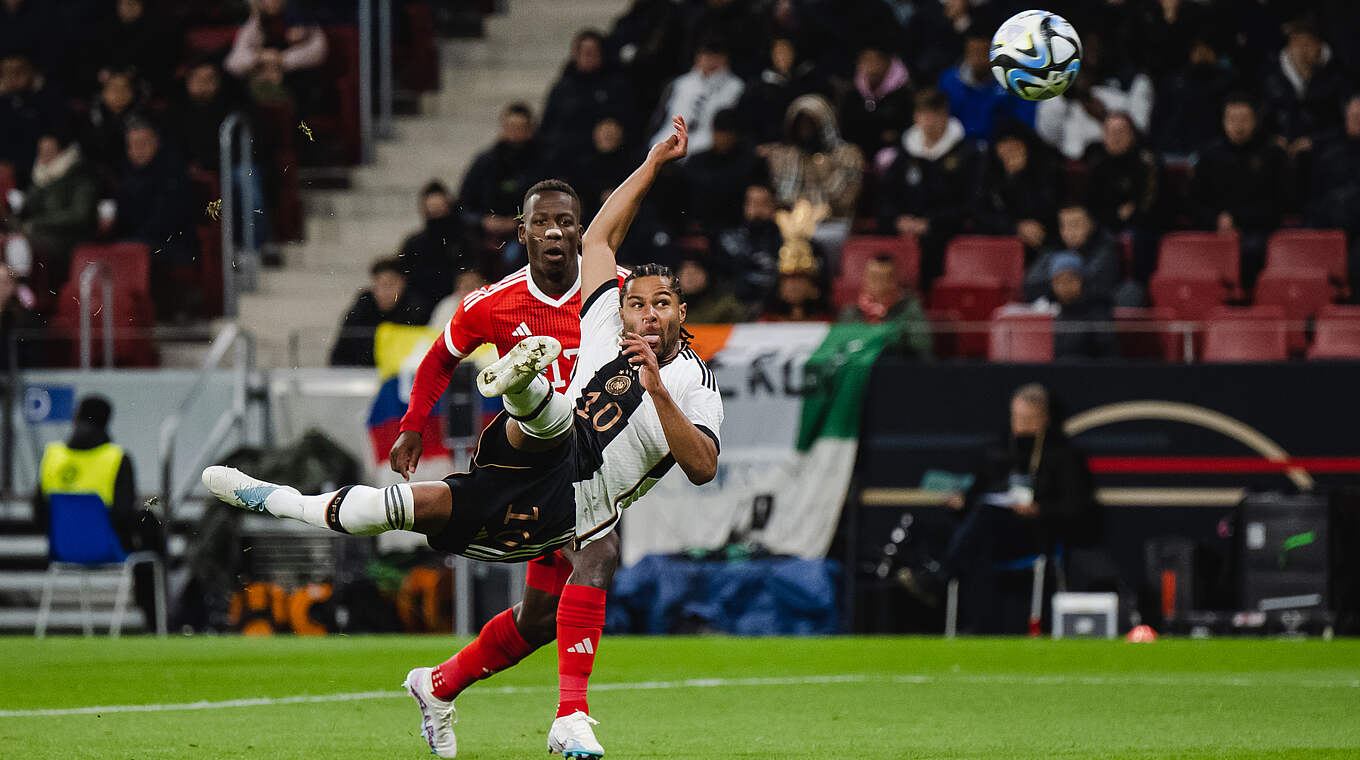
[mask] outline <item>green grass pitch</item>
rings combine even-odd
[[[599,738],[612,758],[1158,758],[1360,758],[1360,641],[1165,640],[1151,644],[1079,641],[893,638],[775,639],[606,637],[597,661],[591,703]],[[410,666],[439,662],[457,647],[455,639],[431,636],[246,639],[231,637],[103,640],[0,638],[0,755],[6,758],[282,758],[427,758],[415,707],[398,686]],[[555,651],[547,647],[517,667],[476,685],[458,699],[460,758],[542,757],[556,696]],[[114,706],[114,710],[71,714],[73,708]],[[184,705],[268,698],[252,704]]]

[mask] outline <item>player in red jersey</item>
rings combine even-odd
[[[527,251],[529,264],[498,282],[469,293],[423,359],[416,374],[407,411],[400,423],[401,432],[390,453],[390,467],[408,480],[420,460],[427,417],[447,387],[458,363],[484,343],[492,343],[502,357],[524,337],[547,335],[559,340],[563,352],[545,372],[555,392],[567,391],[580,341],[579,198],[570,185],[559,180],[544,180],[527,191],[518,236]],[[435,697],[450,701],[474,682],[513,665],[532,652],[555,639],[557,604],[573,567],[558,552],[530,561],[522,601],[488,621],[475,640],[430,673]],[[620,279],[627,277],[627,270],[619,269]]]

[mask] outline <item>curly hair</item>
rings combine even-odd
[[[679,303],[686,303],[686,298],[681,286],[677,273],[668,266],[654,262],[634,266],[620,287],[619,296],[620,308],[624,305],[625,296],[633,280],[643,277],[656,276],[668,281],[668,286],[675,296]],[[682,324],[680,337],[683,345],[687,345],[694,337]]]

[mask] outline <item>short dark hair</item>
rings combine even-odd
[[[440,194],[448,197],[450,193],[447,187],[440,180],[430,180],[421,190],[419,195],[422,200],[431,195]]]
[[[950,103],[947,96],[939,90],[934,88],[926,88],[917,93],[914,99],[915,108],[919,111],[950,111]]]
[[[375,277],[382,273],[387,272],[393,273],[405,277],[406,272],[400,259],[393,257],[384,257],[376,260],[370,268],[370,275]]]
[[[718,131],[741,132],[741,123],[740,116],[735,108],[725,108],[716,112],[713,117],[712,126],[712,131]]]
[[[726,40],[715,34],[706,34],[698,40],[695,50],[696,55],[702,53],[708,53],[725,55],[729,55],[729,46]]]
[[[620,307],[624,302],[624,298],[632,282],[638,278],[654,276],[669,280],[669,287],[681,303],[685,303],[685,296],[681,288],[677,273],[665,265],[653,262],[635,266],[625,279],[620,289]]]
[[[89,395],[82,398],[75,412],[74,420],[87,423],[101,429],[106,427],[112,415],[112,407],[107,398],[99,395]]]
[[[597,29],[592,27],[587,27],[578,31],[573,37],[572,46],[573,51],[582,42],[588,39],[593,40],[599,44],[603,49],[606,39],[603,33]]]
[[[1221,112],[1226,111],[1227,107],[1231,105],[1244,105],[1250,108],[1255,115],[1259,111],[1257,103],[1253,96],[1244,91],[1235,91],[1230,93],[1223,99],[1222,104]]]
[[[534,119],[534,113],[531,107],[526,103],[522,101],[516,101],[505,106],[501,113],[502,117],[514,115],[522,116],[532,122]]]
[[[536,183],[527,190],[522,200],[521,210],[528,209],[529,199],[534,195],[546,192],[559,192],[567,194],[572,198],[579,210],[581,203],[578,193],[566,181],[554,178],[549,178]]]
[[[891,266],[895,269],[897,265],[896,259],[888,252],[879,252],[872,257],[871,262],[881,264],[886,264]]]

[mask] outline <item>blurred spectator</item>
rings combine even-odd
[[[627,143],[626,129],[619,119],[613,116],[604,116],[592,126],[589,146],[583,150],[573,152],[551,162],[551,170],[565,179],[576,189],[581,199],[582,225],[588,225],[602,206],[605,199],[636,167],[637,161]]]
[[[38,336],[25,334],[41,328],[41,321],[31,307],[33,300],[31,292],[26,292],[9,266],[0,262],[0,372],[32,366],[35,362],[36,352],[42,343]],[[12,340],[15,351],[11,352]]]
[[[1050,278],[1049,291],[1044,297],[1057,308],[1053,337],[1055,359],[1088,358],[1111,358],[1119,355],[1114,333],[1109,328],[1113,315],[1109,301],[1100,294],[1086,291],[1083,283],[1085,263],[1079,255],[1069,252],[1063,252],[1049,257]]]
[[[982,451],[971,489],[947,500],[948,506],[964,514],[939,561],[924,556],[919,566],[902,568],[897,577],[908,589],[930,603],[937,604],[947,581],[960,576],[968,587],[961,597],[975,613],[972,617],[975,624],[998,607],[990,594],[976,592],[996,589],[996,561],[1019,558],[1052,549],[1059,541],[1069,546],[1098,542],[1100,534],[1100,516],[1085,455],[1070,445],[1046,389],[1035,383],[1018,388],[1010,403],[1010,424],[1004,439]]]
[[[224,62],[224,68],[237,77],[249,81],[252,95],[261,102],[289,99],[303,118],[316,111],[325,88],[320,77],[320,68],[326,60],[328,49],[324,32],[299,3],[286,0],[251,0],[250,16],[238,31],[230,52]]]
[[[1063,255],[1076,255],[1081,262],[1081,278],[1086,296],[1109,303],[1114,299],[1121,280],[1122,263],[1119,245],[1109,233],[1098,228],[1089,210],[1080,204],[1067,204],[1058,211],[1059,238],[1063,247],[1038,257],[1027,271],[1024,286],[1025,300],[1032,301],[1042,297],[1048,291],[1054,270],[1053,258]]]
[[[605,115],[625,119],[628,128],[636,128],[636,124],[628,118],[633,114],[632,96],[627,83],[605,60],[603,35],[595,29],[586,29],[577,33],[573,41],[570,60],[549,93],[543,113],[543,126],[540,137],[545,150],[553,154],[569,154],[590,149],[592,127]]]
[[[1102,141],[1087,150],[1085,159],[1088,169],[1086,184],[1087,201],[1098,224],[1111,232],[1124,232],[1150,224],[1158,203],[1160,166],[1155,154],[1141,147],[1138,132],[1129,115],[1114,111],[1104,121]]]
[[[518,245],[515,241],[519,205],[526,190],[539,179],[541,162],[540,149],[535,138],[536,127],[531,109],[523,103],[512,103],[500,112],[498,141],[475,158],[464,175],[459,195],[465,224],[470,230],[482,230],[487,246],[494,249],[504,243],[507,270],[518,256]]]
[[[848,233],[848,219],[853,216],[861,186],[863,170],[863,158],[857,148],[842,139],[833,109],[828,101],[820,95],[805,95],[793,100],[784,118],[784,140],[769,149],[767,155],[776,202],[789,207],[803,198],[813,204],[826,204],[830,210],[830,221],[844,223],[841,242]]]
[[[375,366],[374,338],[378,325],[384,322],[406,325],[423,325],[428,322],[429,306],[408,292],[402,263],[393,257],[375,261],[370,270],[371,279],[369,287],[360,293],[354,304],[347,312],[331,354],[331,366]]]
[[[1347,99],[1344,110],[1344,129],[1341,136],[1322,144],[1312,168],[1307,218],[1310,226],[1345,229],[1350,247],[1350,282],[1360,282],[1360,93]]]
[[[736,106],[744,90],[744,83],[730,70],[728,53],[719,41],[710,39],[700,42],[694,56],[694,66],[690,71],[674,79],[667,87],[660,100],[660,108],[651,121],[652,125],[661,124],[649,143],[654,144],[668,138],[671,130],[670,121],[673,116],[680,115],[685,118],[689,132],[689,153],[694,154],[708,150],[712,143],[713,118],[718,111]]]
[[[462,300],[473,291],[488,284],[486,280],[481,273],[474,270],[464,270],[457,273],[454,280],[453,292],[437,303],[432,311],[427,325],[443,329],[453,317]]]
[[[768,169],[766,164],[742,138],[737,111],[727,108],[714,116],[713,143],[710,150],[691,155],[682,166],[680,170],[688,190],[687,217],[705,232],[733,227],[740,223],[742,204],[748,185],[767,181]]]
[[[776,289],[767,300],[759,321],[768,322],[797,321],[829,321],[831,317],[824,293],[815,270],[797,270],[780,273]]]
[[[93,54],[99,68],[97,79],[101,80],[113,71],[134,71],[137,76],[150,84],[153,91],[163,96],[169,93],[171,80],[176,68],[176,56],[182,46],[177,33],[162,10],[148,7],[148,0],[113,0],[114,12],[103,20],[99,34],[100,49]]]
[[[65,48],[62,22],[59,5],[51,0],[0,0],[0,56],[22,54],[31,60],[44,71],[54,71],[61,60],[70,52]]]
[[[1340,121],[1337,107],[1346,89],[1341,72],[1331,63],[1332,51],[1323,41],[1316,23],[1300,19],[1286,26],[1287,43],[1279,54],[1278,62],[1264,82],[1264,93],[1260,117],[1263,132],[1274,135],[1290,157],[1296,159],[1311,150],[1315,141],[1336,131]]]
[[[1287,200],[1288,174],[1285,152],[1259,132],[1255,106],[1245,96],[1235,95],[1227,99],[1223,107],[1223,136],[1204,149],[1195,168],[1191,199],[1196,221],[1202,227],[1224,233],[1236,233],[1240,236],[1244,283],[1250,285],[1263,264],[1266,238],[1278,225]]]
[[[1233,72],[1221,64],[1217,52],[1208,35],[1203,35],[1189,46],[1188,66],[1180,66],[1172,70],[1158,82],[1158,90],[1153,115],[1151,145],[1164,153],[1186,155],[1195,153],[1218,135],[1220,128],[1220,104],[1233,85]]]
[[[782,235],[774,219],[775,205],[772,192],[767,186],[755,184],[746,187],[743,205],[743,222],[737,226],[710,233],[710,249],[716,261],[724,262],[725,276],[731,279],[736,297],[743,303],[763,303],[774,293],[779,277],[779,251],[783,243]]]
[[[142,88],[134,73],[129,70],[110,71],[102,82],[98,99],[90,109],[88,126],[83,142],[86,158],[97,168],[102,184],[110,183],[125,154],[126,133],[128,126],[142,100]]]
[[[224,84],[221,68],[212,60],[200,60],[191,64],[184,74],[183,91],[175,107],[175,121],[178,127],[178,139],[182,154],[189,165],[200,170],[215,172],[220,171],[220,154],[219,129],[222,122],[236,107]]]
[[[919,298],[915,293],[900,284],[896,261],[888,254],[882,254],[866,263],[860,292],[855,302],[846,305],[840,312],[838,321],[892,325],[900,333],[891,345],[893,350],[906,355],[921,358],[930,358],[932,351],[932,340],[930,326]]]
[[[990,46],[991,30],[972,27],[964,40],[963,57],[955,67],[948,70],[940,77],[939,88],[949,99],[952,113],[962,124],[967,137],[975,139],[991,139],[998,123],[1014,120],[1032,128],[1035,121],[1036,104],[1010,95],[996,80],[991,71],[990,58]]]
[[[30,57],[22,53],[9,53],[0,58],[0,162],[9,162],[13,167],[16,185],[20,187],[27,185],[30,171],[34,164],[38,139],[45,130],[64,120],[68,109],[60,97],[44,84]]]
[[[1203,5],[1185,0],[1157,0],[1146,4],[1141,8],[1142,18],[1138,28],[1140,53],[1158,88],[1162,86],[1164,79],[1183,68],[1183,63],[1190,56],[1192,48],[1207,31],[1210,14],[1209,10]]]
[[[918,2],[914,13],[907,27],[904,48],[913,58],[907,62],[918,81],[923,83],[936,82],[945,69],[957,62],[963,52],[965,35],[976,28],[990,37],[994,29],[977,18],[971,0],[939,0],[939,2]]]
[[[126,158],[118,188],[115,233],[119,238],[135,240],[150,247],[151,287],[159,320],[179,320],[198,313],[202,310],[202,294],[197,282],[198,239],[195,230],[194,198],[185,167],[173,150],[163,146],[158,132],[149,122],[134,120],[129,124],[126,136]]]
[[[59,291],[68,277],[71,252],[75,245],[91,237],[95,230],[95,212],[97,200],[97,187],[93,176],[82,157],[80,146],[63,130],[48,130],[38,141],[37,159],[33,168],[31,184],[23,196],[21,207],[16,210],[19,221],[19,230],[28,240],[37,266],[43,269],[37,282],[50,291]]]
[[[950,238],[961,230],[972,209],[980,174],[980,147],[966,137],[962,124],[950,115],[948,98],[937,90],[924,90],[917,93],[914,105],[914,124],[904,136],[899,147],[879,155],[883,190],[878,197],[880,222],[883,232],[915,236],[920,240],[922,252],[922,284],[928,284],[941,272],[945,245]]]
[[[455,273],[462,268],[459,253],[463,244],[461,224],[453,209],[453,202],[447,188],[439,181],[431,181],[421,190],[419,198],[420,212],[424,222],[424,228],[408,236],[400,246],[397,258],[401,263],[410,291],[419,301],[429,304],[436,303],[451,293],[455,283]]]
[[[635,101],[640,104],[650,104],[658,91],[685,66],[684,8],[671,0],[633,0],[628,10],[616,20],[606,42],[608,59],[618,62],[620,69],[631,82]]]
[[[1002,132],[993,144],[992,153],[975,216],[975,225],[978,231],[990,234],[1016,235],[1031,253],[1038,251],[1045,243],[1053,229],[1058,205],[1059,174],[1046,152],[1046,146],[1040,146],[1031,141],[1024,127],[1016,126]]]
[[[737,75],[744,78],[754,76],[759,69],[764,51],[762,47],[764,39],[758,8],[761,4],[740,0],[702,0],[698,8],[688,11],[687,51],[694,52],[704,40],[716,40],[728,51],[732,68]]]
[[[715,282],[710,273],[708,265],[700,259],[691,257],[682,261],[678,273],[680,287],[685,296],[686,312],[686,324],[725,324],[743,321],[749,316],[742,305],[720,280]]]
[[[1138,130],[1145,131],[1150,127],[1154,96],[1154,89],[1150,77],[1130,67],[1106,66],[1103,39],[1097,34],[1083,35],[1084,55],[1081,72],[1065,96],[1041,101],[1036,108],[1035,126],[1040,136],[1070,159],[1080,159],[1087,147],[1101,140],[1104,119],[1112,111],[1128,112]]]
[[[807,59],[800,60],[798,48],[791,39],[779,37],[771,41],[768,64],[758,77],[747,84],[737,107],[756,145],[773,144],[781,138],[781,123],[789,105],[798,96],[812,92],[820,92],[825,89],[816,73],[815,62]]]
[[[842,99],[839,111],[842,130],[846,140],[857,146],[866,157],[873,157],[880,149],[896,144],[911,120],[913,90],[909,84],[909,72],[901,59],[888,51],[886,45],[870,44],[862,49],[857,57],[852,89]]]

